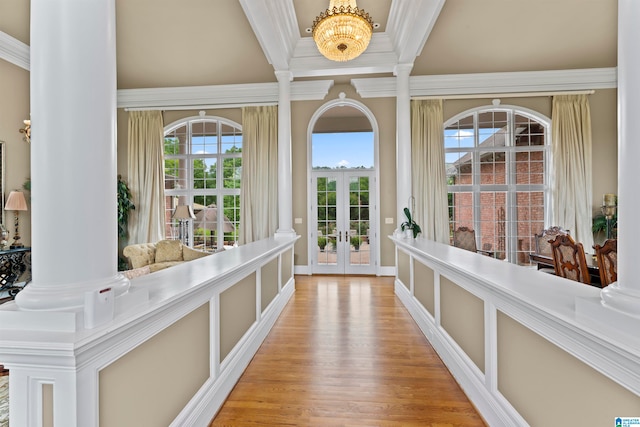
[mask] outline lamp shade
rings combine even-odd
[[[23,192],[19,191],[11,191],[7,199],[4,209],[8,211],[27,211],[27,205],[25,197]]]
[[[194,219],[196,218],[192,208],[190,205],[178,205],[175,209],[173,214],[172,217],[174,219]]]

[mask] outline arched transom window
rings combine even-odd
[[[239,124],[217,117],[200,116],[196,118],[188,118],[165,127],[164,151],[165,161],[165,212],[166,234],[168,238],[181,239],[197,248],[210,251],[233,246],[238,238],[240,215],[240,191],[242,156],[242,131]],[[191,205],[196,218],[182,222],[187,225],[186,230],[177,219],[172,218],[175,208],[180,205]]]
[[[548,205],[549,120],[528,111],[501,107],[478,109],[458,115],[445,124],[444,138],[447,174],[450,232],[464,225],[475,230],[478,249],[489,251],[498,258],[521,264],[529,264],[528,253],[534,249],[533,236],[544,228],[546,210]]]

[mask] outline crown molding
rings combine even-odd
[[[433,96],[441,96],[491,94],[528,93],[562,91],[572,91],[602,89],[613,89],[617,87],[617,67],[607,68],[515,72],[421,76],[410,76],[410,97]],[[395,78],[363,78],[350,81],[362,98],[384,97],[396,97]]]
[[[129,109],[179,109],[236,107],[244,105],[267,104],[276,104],[279,99],[279,83],[258,83],[256,84],[243,84],[162,88],[122,89],[117,91],[117,107]],[[334,80],[319,80],[315,81],[291,82],[291,101],[320,100],[324,99],[333,85]]]
[[[5,33],[0,30],[0,58],[17,66],[26,70],[30,70],[30,47],[26,44]]]
[[[337,75],[346,75],[380,73],[390,73],[399,62],[388,34],[384,33],[374,33],[371,41],[366,51],[355,59],[344,62],[331,61],[320,54],[312,37],[301,38],[298,42],[293,57],[290,62],[290,69],[295,77],[313,77]]]

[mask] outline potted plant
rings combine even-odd
[[[411,230],[414,239],[416,238],[421,231],[420,227],[412,218],[411,212],[408,207],[404,207],[404,213],[407,220],[401,224],[401,229],[404,233],[405,230]]]
[[[359,236],[352,236],[351,238],[350,236],[350,241],[351,245],[353,245],[355,251],[358,251],[360,246],[362,243],[362,238]]]
[[[324,252],[327,242],[327,238],[323,236],[319,236],[318,239],[318,245],[320,249],[321,252]]]
[[[128,228],[129,212],[135,209],[135,206],[132,200],[132,195],[127,184],[120,175],[118,175],[117,190],[118,214],[118,235],[120,246],[124,245],[122,242],[128,235]],[[128,269],[128,262],[124,257],[120,256],[118,258],[118,270],[121,271]]]

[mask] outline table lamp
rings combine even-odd
[[[192,207],[189,205],[178,205],[175,209],[171,219],[177,219],[179,223],[179,237],[181,241],[184,245],[188,246],[188,221],[196,218],[193,211]]]
[[[21,248],[25,246],[20,242],[19,227],[19,211],[27,211],[27,204],[23,192],[15,190],[17,191],[11,191],[7,199],[4,209],[7,211],[14,211],[15,217],[15,233],[13,238],[14,242],[11,244],[10,249]]]

